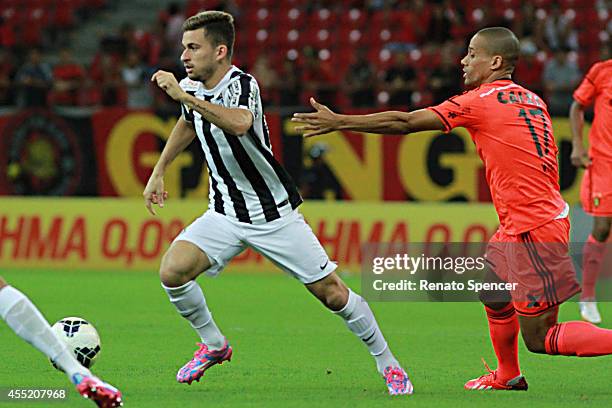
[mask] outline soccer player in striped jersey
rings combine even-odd
[[[586,168],[581,187],[581,200],[584,211],[594,217],[593,227],[584,247],[582,285],[583,289],[579,304],[581,315],[584,320],[597,324],[601,323],[601,317],[597,307],[595,295],[595,286],[604,258],[612,221],[612,139],[612,58],[593,65],[573,95],[574,101],[570,109],[570,120],[573,139],[572,162],[575,166]],[[589,149],[588,155],[583,146],[584,107],[594,104],[595,115],[589,134]]]
[[[0,318],[20,337],[42,352],[66,373],[69,379],[76,387],[77,391],[83,396],[90,399],[100,407],[109,408],[122,406],[122,396],[120,391],[96,377],[85,367],[80,364],[62,339],[56,335],[47,321],[38,309],[25,294],[8,284],[4,279],[0,276]]]
[[[364,115],[340,115],[311,99],[315,113],[295,113],[293,121],[304,123],[298,130],[308,137],[343,129],[372,133],[401,134],[430,130],[449,132],[456,127],[465,127],[470,133],[485,167],[487,180],[501,225],[490,241],[487,250],[488,275],[484,277],[489,282],[516,282],[518,290],[511,292],[480,292],[480,298],[485,306],[492,342],[498,361],[497,369],[466,383],[464,388],[472,390],[527,390],[527,382],[520,372],[518,357],[518,341],[519,327],[528,350],[533,352],[585,357],[612,354],[612,332],[581,321],[558,323],[557,316],[559,305],[580,291],[568,251],[569,233],[568,206],[561,197],[558,183],[557,150],[546,105],[537,95],[513,82],[511,77],[519,52],[519,43],[513,32],[501,26],[481,29],[470,41],[467,54],[462,60],[465,85],[469,90],[436,106],[410,112],[391,111]]]
[[[179,234],[162,259],[160,270],[162,285],[178,312],[189,321],[202,340],[193,358],[178,371],[177,381],[183,383],[199,381],[207,368],[231,359],[233,350],[213,320],[200,286],[194,281],[201,273],[216,276],[232,258],[248,247],[253,248],[299,280],[328,308],[343,319],[350,330],[365,343],[387,385],[390,394],[412,394],[412,387],[409,378],[391,352],[367,303],[345,285],[335,272],[336,264],[330,260],[312,231],[297,209],[302,200],[293,181],[273,155],[257,82],[254,77],[230,64],[235,34],[232,15],[217,11],[207,11],[196,14],[185,21],[182,41],[184,50],[181,56],[188,76],[179,83],[170,72],[157,71],[151,79],[171,97],[181,104],[182,112],[155,167],[143,193],[146,207],[154,214],[153,204],[163,207],[167,194],[164,190],[163,175],[167,166],[194,138],[198,138],[208,165],[210,184],[209,210]]]

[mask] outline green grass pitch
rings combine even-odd
[[[392,349],[408,371],[415,386],[415,395],[407,397],[390,397],[365,347],[345,327],[341,320],[326,310],[296,281],[282,274],[244,275],[227,272],[217,279],[203,278],[199,279],[215,318],[234,348],[232,362],[211,368],[201,382],[190,386],[176,383],[175,374],[178,368],[192,356],[197,338],[187,322],[179,317],[161,289],[156,273],[24,271],[4,270],[0,273],[16,287],[27,293],[51,322],[66,316],[79,316],[89,320],[98,328],[102,341],[102,353],[94,369],[97,374],[122,389],[126,407],[220,407],[251,406],[274,407],[371,407],[394,406],[425,407],[581,407],[608,406],[612,398],[611,377],[612,357],[584,359],[530,354],[521,342],[520,351],[523,371],[531,385],[528,392],[469,392],[462,389],[465,380],[485,373],[479,357],[495,363],[482,307],[475,303],[373,303],[372,307]],[[65,376],[52,368],[44,356],[22,341],[0,321],[0,388],[68,387]],[[0,402],[0,407],[85,407],[94,405],[80,397],[69,387],[70,398],[64,402],[12,403]],[[561,320],[578,319],[577,305],[572,303],[562,307]],[[601,304],[606,327],[612,327],[612,304]],[[359,278],[349,277],[346,281],[358,290]]]

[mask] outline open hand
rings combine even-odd
[[[338,129],[338,115],[332,111],[326,106],[317,102],[314,98],[310,97],[310,103],[317,112],[309,113],[294,113],[291,121],[301,123],[305,125],[296,127],[295,130],[302,133],[304,137],[310,137],[318,135],[325,134]]]

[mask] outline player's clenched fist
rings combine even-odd
[[[580,168],[586,168],[590,166],[591,160],[583,146],[579,144],[574,144],[570,158],[573,166]]]
[[[178,101],[186,94],[180,87],[178,82],[172,73],[163,70],[159,70],[151,77],[151,81],[154,82],[168,94],[174,100]]]

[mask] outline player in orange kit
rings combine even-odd
[[[488,244],[487,255],[490,268],[486,279],[495,282],[517,282],[522,292],[480,292],[480,298],[485,306],[492,342],[498,361],[498,369],[466,383],[464,388],[476,390],[527,390],[527,382],[520,372],[518,357],[518,339],[519,327],[527,347],[531,352],[577,356],[595,356],[612,354],[612,332],[581,321],[557,323],[558,305],[580,291],[573,266],[567,254],[569,237],[568,206],[561,197],[558,183],[557,150],[546,105],[537,95],[513,82],[511,78],[519,52],[519,41],[510,30],[500,27],[482,29],[471,38],[467,54],[462,60],[465,86],[470,90],[433,107],[409,112],[390,111],[365,115],[338,115],[311,98],[315,113],[294,113],[294,121],[304,123],[296,129],[308,137],[343,129],[373,133],[400,134],[429,130],[449,131],[457,127],[465,127],[470,133],[486,169],[486,176],[501,226]]]
[[[572,162],[575,166],[586,168],[581,187],[581,200],[584,211],[594,217],[593,229],[584,246],[582,294],[579,305],[582,318],[597,325],[601,320],[595,297],[595,286],[605,253],[605,244],[609,237],[612,218],[612,152],[612,58],[593,65],[573,95],[574,101],[570,110],[570,120],[573,139]],[[594,104],[595,117],[589,135],[590,148],[587,155],[583,145],[584,108]]]

